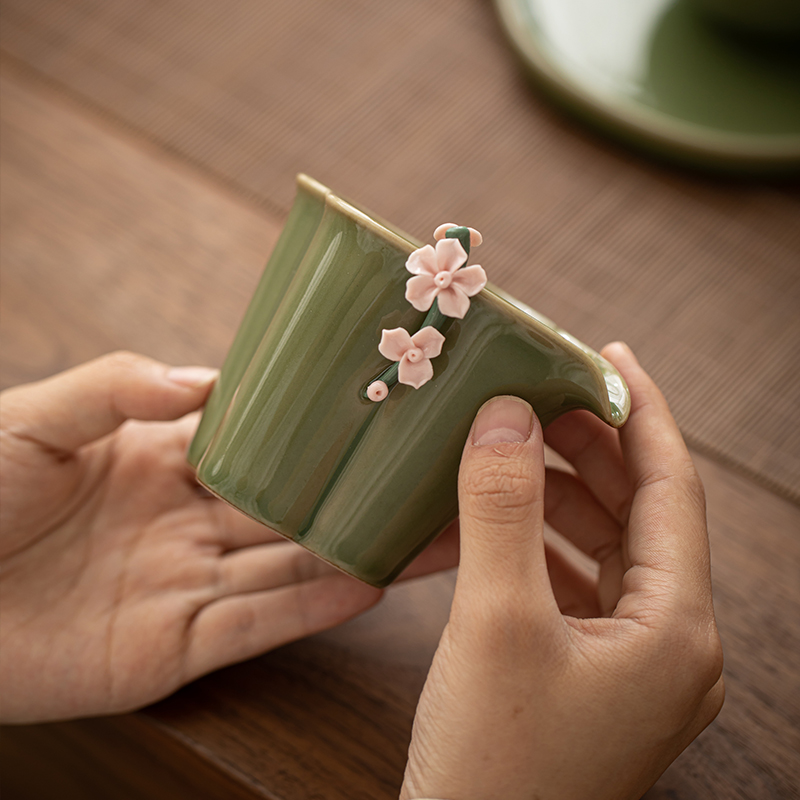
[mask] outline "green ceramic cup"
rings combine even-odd
[[[377,348],[382,330],[402,326],[413,333],[425,317],[405,300],[406,257],[421,244],[301,174],[295,203],[230,350],[187,456],[202,484],[223,500],[359,579],[376,586],[385,586],[457,516],[457,476],[461,452],[476,411],[491,397],[508,393],[529,401],[544,425],[571,409],[586,408],[614,427],[623,425],[629,410],[628,390],[619,374],[606,360],[528,308],[489,285],[474,298],[464,320],[448,320],[443,354],[433,360],[434,377],[418,390],[400,384],[379,404],[364,398],[364,389],[388,364]]]
[[[796,0],[691,0],[695,5],[710,19],[741,34],[759,37],[768,37],[794,40],[800,37],[800,2]]]

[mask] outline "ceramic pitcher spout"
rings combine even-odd
[[[492,284],[487,284],[487,291],[504,300],[531,319],[553,331],[567,344],[575,348],[575,357],[588,359],[587,369],[596,373],[597,381],[595,387],[597,406],[590,409],[605,422],[615,428],[619,428],[626,422],[630,412],[630,397],[627,385],[621,375],[611,363],[597,352],[570,334],[547,317]]]

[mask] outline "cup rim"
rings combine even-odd
[[[596,351],[570,334],[547,317],[493,284],[487,283],[478,295],[544,337],[553,340],[556,336],[558,345],[567,349],[591,371],[597,371],[607,390],[604,404],[605,421],[613,427],[621,427],[628,418],[630,411],[630,396],[624,379],[612,364]],[[297,187],[325,203],[326,207],[350,219],[408,255],[424,244],[402,231],[391,223],[354,202],[340,196],[328,187],[304,173],[299,173],[296,177]],[[612,397],[620,400],[620,404],[612,404]]]

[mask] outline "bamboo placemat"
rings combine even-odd
[[[790,188],[710,180],[646,162],[592,136],[557,114],[524,82],[486,0],[408,0],[400,4],[364,0],[227,0],[162,0],[136,4],[121,0],[3,0],[0,39],[4,51],[72,93],[283,216],[292,201],[294,173],[305,171],[423,239],[442,221],[456,220],[481,229],[487,239],[479,255],[492,280],[596,347],[614,338],[626,339],[662,386],[690,443],[800,502],[800,201]]]

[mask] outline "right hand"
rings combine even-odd
[[[722,654],[712,606],[709,552],[702,485],[664,398],[626,346],[612,344],[604,353],[624,375],[633,396],[629,423],[618,433],[583,411],[552,423],[546,441],[575,467],[578,476],[547,469],[546,494],[542,431],[529,405],[517,399],[497,398],[481,408],[466,445],[460,473],[461,564],[449,623],[444,632],[418,706],[401,799],[432,797],[454,800],[627,800],[640,797],[688,744],[715,718],[723,703]],[[589,578],[560,554],[544,546],[544,519],[600,565],[598,579]]]

